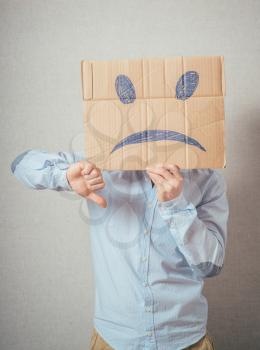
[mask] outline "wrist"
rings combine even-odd
[[[67,186],[68,190],[73,191],[72,186],[71,186],[68,174],[68,170],[69,169],[65,170],[65,177],[64,175],[65,179],[64,179]]]
[[[158,204],[159,208],[167,210],[168,209],[186,208],[186,207],[188,203],[184,195],[182,190],[179,194],[179,195],[172,199],[164,201],[159,201]]]

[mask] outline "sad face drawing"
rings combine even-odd
[[[192,138],[182,133],[171,130],[144,130],[131,134],[115,145],[111,152],[111,153],[122,147],[124,147],[130,144],[134,144],[144,142],[151,142],[165,140],[169,140],[181,142],[197,147],[203,151],[207,151],[199,142]],[[197,72],[193,71],[188,71],[180,77],[177,83],[176,88],[176,98],[181,100],[185,100],[191,96],[197,87],[199,80],[199,76]],[[117,92],[118,96],[120,100],[123,104],[133,103],[136,99],[135,90],[133,85],[131,81],[127,76],[123,75],[119,75],[116,79],[115,84],[115,88]]]
[[[170,162],[178,164],[184,168],[222,167],[225,165],[223,132],[224,122],[224,96],[222,56],[213,57],[178,57],[170,59],[153,59],[113,61],[82,61],[82,80],[84,107],[84,122],[86,133],[86,153],[100,168],[112,170],[142,170],[149,164],[155,162]]]

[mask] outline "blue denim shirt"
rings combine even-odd
[[[202,292],[205,278],[216,276],[223,266],[227,236],[228,205],[226,195],[226,185],[223,177],[218,170],[206,169],[180,170],[184,178],[184,188],[182,194],[172,200],[165,202],[158,202],[155,190],[146,171],[102,171],[106,186],[98,192],[107,199],[108,205],[104,210],[91,201],[86,199],[90,216],[90,238],[95,280],[95,303],[94,326],[107,343],[116,350],[138,350],[143,349],[156,350],[180,350],[196,342],[205,335],[207,326],[208,304]],[[35,189],[50,189],[60,191],[72,191],[66,176],[66,171],[70,164],[85,159],[84,152],[66,152],[50,153],[37,149],[27,151],[17,156],[11,164],[12,171],[17,178],[28,187]]]

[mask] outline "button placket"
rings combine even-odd
[[[146,219],[148,229],[144,230],[144,241],[142,256],[141,258],[143,266],[142,273],[143,271],[143,286],[145,286],[144,291],[145,298],[144,307],[144,313],[143,315],[145,322],[144,322],[147,339],[147,346],[153,342],[155,342],[154,333],[154,329],[153,304],[154,302],[152,292],[148,282],[149,272],[149,262],[151,238],[151,232],[155,209],[157,200],[156,200],[154,191],[150,191],[149,199],[147,198],[148,203],[152,203],[152,207],[147,207],[145,211],[145,221]]]

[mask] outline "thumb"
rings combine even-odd
[[[101,207],[104,208],[108,207],[107,206],[107,201],[103,197],[99,195],[94,192],[91,192],[90,194],[86,196],[89,199],[93,201]]]

